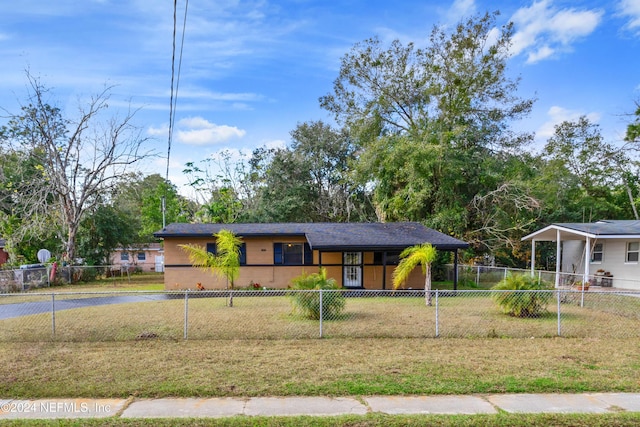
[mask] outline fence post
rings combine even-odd
[[[323,291],[321,288],[319,291],[319,318],[320,316],[319,323],[319,337],[322,338],[323,336]]]
[[[504,278],[506,281],[507,275],[507,269],[505,266],[504,271]]]
[[[476,274],[476,286],[479,286],[480,278],[480,266],[476,266],[477,271]]]
[[[188,288],[185,292],[184,305],[184,326],[183,339],[186,340],[188,339],[188,297],[189,291]]]
[[[437,288],[435,291],[435,337],[439,337],[439,308],[438,299],[439,293]]]
[[[52,337],[55,337],[55,329],[56,331],[55,324],[55,293],[52,293],[51,297],[52,299],[51,300],[52,320]]]
[[[558,289],[557,291],[556,289],[557,295],[557,335],[561,337],[561,301],[562,297],[561,292],[563,291]]]

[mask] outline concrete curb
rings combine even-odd
[[[244,398],[176,398],[142,399],[50,399],[24,400],[0,399],[0,419],[26,419],[97,418],[117,417],[122,418],[170,418],[197,417],[216,418],[239,416],[297,416],[301,415],[314,416],[362,415],[369,413],[380,413],[392,415],[409,414],[495,414],[501,411],[512,413],[585,413],[640,412],[640,393],[586,393],[582,394],[521,394],[434,396],[371,396],[359,398],[349,397],[266,397]]]

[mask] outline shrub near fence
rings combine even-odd
[[[627,292],[527,291],[509,291],[528,298],[527,292],[548,292],[549,303],[544,312],[535,318],[518,318],[504,314],[494,300],[497,291],[433,291],[433,306],[425,306],[424,291],[318,291],[259,291],[233,291],[234,307],[226,306],[227,291],[144,292],[0,294],[0,341],[119,341],[161,339],[294,339],[325,338],[423,338],[551,337],[640,338],[640,293]],[[345,299],[344,311],[335,318],[322,313],[317,321],[301,315],[292,307],[292,295],[307,293],[329,300],[339,294]]]

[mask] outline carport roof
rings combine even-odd
[[[560,223],[552,224],[542,229],[523,237],[522,240],[551,241],[556,241],[557,235],[557,231],[561,231],[563,240],[568,240],[567,235],[577,240],[583,240],[588,237],[593,238],[606,239],[604,238],[615,239],[636,238],[640,237],[640,221],[634,220],[603,220],[592,223]]]
[[[159,238],[186,237],[202,237],[211,236],[223,229],[229,230],[241,237],[294,236],[304,236],[313,249],[322,250],[339,250],[343,251],[354,250],[400,250],[413,245],[424,243],[430,243],[439,250],[466,249],[469,245],[465,242],[426,227],[416,222],[395,222],[393,223],[267,223],[201,224],[173,223],[153,235]]]

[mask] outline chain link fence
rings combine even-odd
[[[70,265],[55,267],[51,265],[33,264],[27,264],[17,268],[0,270],[0,293],[22,292],[40,288],[46,288],[53,285],[70,284],[82,282],[90,282],[100,278],[118,277],[127,278],[139,269],[134,266],[128,266],[124,267],[119,265],[93,266],[74,266]]]
[[[544,291],[492,291],[488,290],[434,291],[427,294],[423,291],[328,291],[261,290],[257,291],[91,292],[0,294],[0,341],[96,341],[240,339],[378,338],[456,338],[529,337],[640,338],[640,292],[624,291],[581,291],[559,289]]]
[[[583,285],[587,288],[594,286],[605,288],[610,288],[614,286],[621,289],[640,289],[640,284],[638,280],[632,280],[616,278],[608,271],[601,270],[597,270],[586,276],[581,273],[558,273],[550,271],[539,270],[535,270],[533,274],[539,279],[555,285],[557,280],[557,287],[563,288],[580,287]],[[526,274],[528,275],[532,274],[530,269],[519,269],[503,267],[458,265],[458,280],[461,285],[482,288],[489,288],[510,275]],[[454,276],[454,265],[447,265],[445,268],[445,275],[446,279],[452,281]]]

